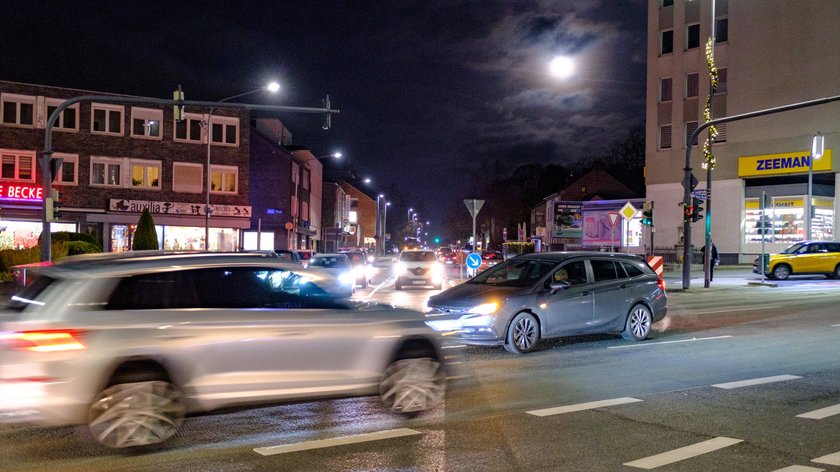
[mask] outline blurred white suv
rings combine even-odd
[[[442,289],[445,276],[444,271],[444,267],[438,260],[433,250],[403,250],[395,261],[394,271],[395,279],[395,288],[399,290],[408,285],[431,285],[438,289]]]

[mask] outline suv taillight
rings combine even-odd
[[[14,332],[4,337],[9,338],[11,349],[26,350],[40,352],[50,352],[86,349],[87,346],[81,341],[81,332],[74,330],[42,330],[38,331],[30,331]]]

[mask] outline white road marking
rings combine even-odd
[[[820,420],[840,413],[840,404],[820,409],[804,413],[796,416],[797,417]]]
[[[778,375],[780,376],[775,376],[760,378],[717,384],[711,386],[724,389],[731,389],[762,384],[798,379],[803,378],[799,376],[789,375]]]
[[[833,324],[835,325],[830,325],[833,327],[840,327],[840,324]]]
[[[806,466],[796,465],[791,466],[779,469],[772,472],[821,472],[825,470],[825,469]]]
[[[631,348],[651,346],[667,344],[701,341],[722,339],[734,337],[731,335],[723,335],[721,336],[710,337],[700,338],[695,338],[679,340],[666,341],[654,342],[645,342],[633,344],[628,344],[616,346],[608,346],[607,349],[618,349]]]
[[[378,285],[370,292],[366,298],[366,300],[370,300],[376,293],[379,289],[388,284],[392,277],[388,277],[388,278]]]
[[[255,448],[254,451],[264,456],[294,452],[352,444],[396,438],[409,436],[422,435],[423,433],[415,430],[404,428],[389,430],[377,432],[346,436],[329,439],[308,441],[292,444]]]
[[[627,397],[620,398],[597,401],[563,406],[543,409],[528,411],[525,413],[540,417],[580,411],[610,406],[618,405],[643,401],[643,400]]]
[[[706,441],[677,449],[623,464],[627,466],[645,469],[651,469],[676,462],[684,460],[730,446],[741,442],[744,440],[725,437],[717,437]]]
[[[836,452],[831,454],[826,455],[810,460],[813,462],[830,465],[840,465],[840,452]]]
[[[773,309],[778,308],[782,308],[782,305],[775,305],[771,306],[751,307],[735,308],[731,308],[719,310],[706,311],[698,312],[686,312],[685,314],[695,315],[712,314],[732,312],[750,311],[759,310]]]

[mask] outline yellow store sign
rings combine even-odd
[[[739,160],[739,177],[780,175],[784,174],[807,173],[811,159],[809,150],[790,153],[750,156],[742,156]],[[813,160],[813,172],[832,171],[832,154],[830,149],[826,149],[822,157],[818,159]]]

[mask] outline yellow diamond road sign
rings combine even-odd
[[[638,211],[630,202],[627,202],[620,211],[621,215],[628,221],[635,217]]]

